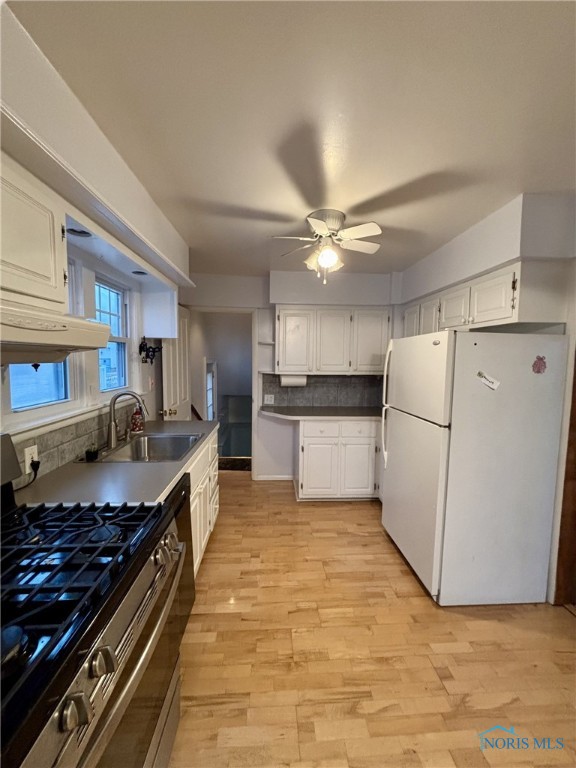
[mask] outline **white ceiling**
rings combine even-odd
[[[347,226],[374,219],[383,229],[381,249],[375,256],[346,252],[343,257],[347,271],[384,273],[408,267],[522,192],[568,191],[575,188],[575,4],[570,2],[199,2],[64,2],[15,0],[8,4],[191,248],[191,272],[258,275],[273,269],[302,269],[306,251],[279,258],[294,242],[270,239],[272,235],[309,234],[304,217],[316,208],[329,207],[345,211]]]

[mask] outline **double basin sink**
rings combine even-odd
[[[105,454],[98,461],[106,463],[111,462],[160,462],[177,461],[181,459],[190,451],[197,441],[201,439],[202,435],[196,434],[183,435],[163,434],[152,434],[150,435],[138,435],[123,445]]]

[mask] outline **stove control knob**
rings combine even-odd
[[[103,646],[97,649],[90,662],[90,677],[95,678],[99,678],[116,671],[118,667],[118,661],[113,649],[109,646]]]
[[[154,561],[155,565],[160,566],[165,566],[170,562],[171,558],[170,553],[166,546],[160,546],[155,550],[154,555]]]
[[[170,532],[165,536],[164,543],[167,546],[169,550],[173,551],[178,550],[179,541],[177,536],[174,532]]]
[[[94,712],[88,696],[82,692],[78,692],[68,696],[62,710],[60,726],[61,731],[68,732],[84,725],[88,725],[92,720],[94,716]]]

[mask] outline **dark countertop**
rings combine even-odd
[[[349,406],[261,406],[260,413],[281,418],[295,420],[316,419],[339,420],[350,418],[358,420],[365,419],[381,418],[381,407]]]
[[[206,445],[206,439],[218,428],[218,421],[168,421],[164,422],[147,422],[144,434],[199,434],[203,436],[182,460],[170,462],[69,463],[39,478],[28,488],[16,492],[17,503],[95,503],[129,503],[162,501],[185,471],[192,465],[199,450]]]

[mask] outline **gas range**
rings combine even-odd
[[[163,573],[166,577],[177,548],[177,536],[173,531],[168,535],[169,513],[162,504],[65,504],[41,505],[3,510],[1,519],[2,677],[2,761],[5,768],[20,766],[36,741],[43,753],[53,751],[53,762],[68,742],[68,736],[79,724],[89,726],[98,712],[96,690],[104,677],[109,683],[121,666],[117,646],[133,616],[132,608],[106,640],[101,635],[111,623],[142,572],[148,570],[136,595],[129,602],[137,604]],[[49,738],[38,738],[49,723]],[[101,695],[103,708],[106,696]]]

